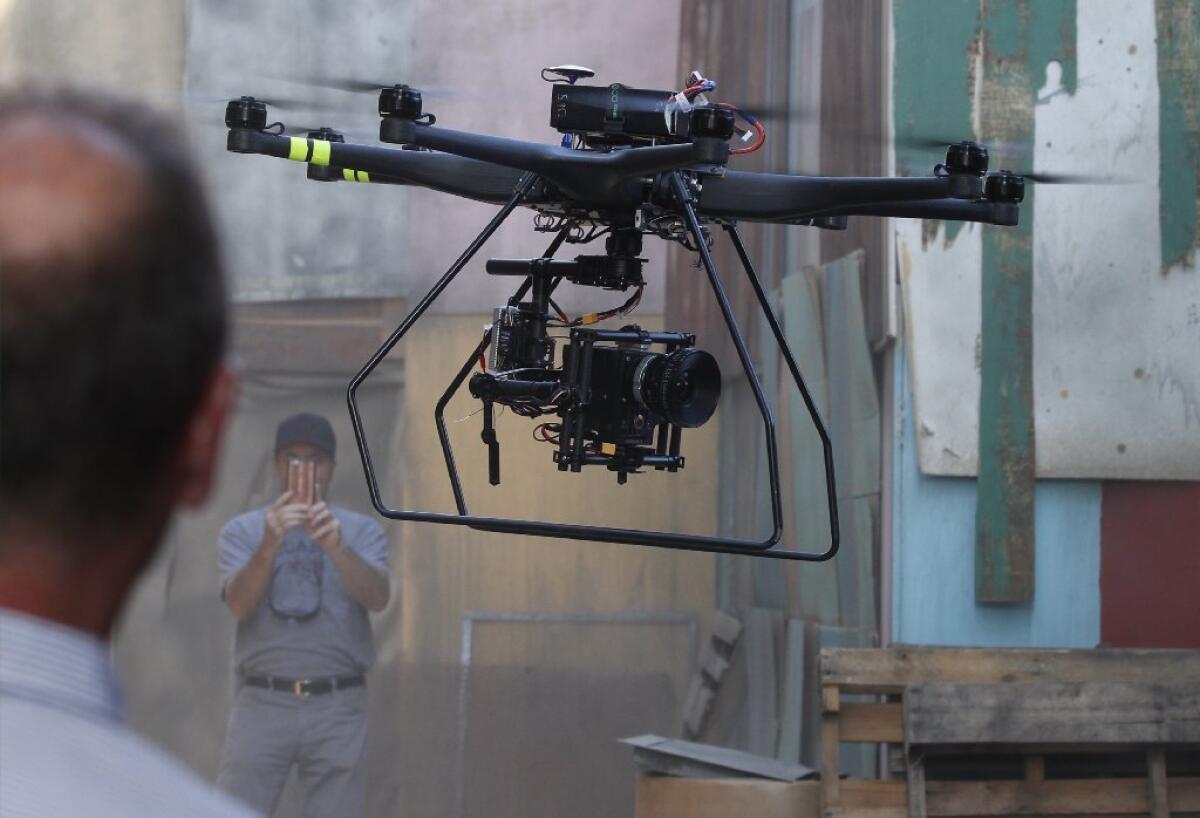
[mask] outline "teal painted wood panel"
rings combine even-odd
[[[789,392],[787,397],[789,450],[784,456],[790,456],[793,492],[786,520],[790,545],[809,551],[823,550],[829,542],[829,532],[821,445],[799,393]],[[825,367],[821,314],[814,281],[801,271],[784,277],[781,283],[784,334],[819,411],[826,417],[828,410],[828,383]],[[836,559],[831,562],[805,564],[796,572],[795,595],[791,608],[792,615],[829,624],[838,622],[838,587]]]
[[[880,408],[866,329],[859,277],[865,257],[860,250],[823,266],[823,309],[826,345],[825,349],[829,410],[825,418],[833,444],[840,519],[841,548],[836,559],[840,604],[840,624],[877,633],[875,565],[876,542],[874,517],[880,485]]]
[[[974,547],[976,480],[968,478],[931,477],[920,473],[916,460],[911,391],[903,344],[895,353],[895,397],[897,416],[892,499],[894,510],[892,561],[893,582],[891,639],[897,642],[944,645],[1063,647],[1094,647],[1099,641],[1100,606],[1099,601],[1101,483],[1097,481],[1038,481],[1034,492],[1038,510],[1035,528],[1038,585],[1032,604],[1021,606],[983,606],[975,602]]]

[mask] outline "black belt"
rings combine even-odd
[[[338,690],[363,686],[366,682],[362,674],[357,676],[335,677],[319,679],[305,679],[301,680],[270,676],[247,676],[242,679],[243,683],[249,686],[287,692],[302,698],[314,695],[326,694]]]

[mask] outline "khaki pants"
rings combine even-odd
[[[289,693],[241,685],[236,695],[222,754],[217,786],[269,816],[274,810],[292,765],[296,765],[304,796],[306,818],[361,818],[365,811],[365,758],[367,727],[366,688],[361,686],[302,698]]]

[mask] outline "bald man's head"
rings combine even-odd
[[[200,184],[188,160],[185,146],[169,123],[138,106],[95,97],[59,93],[0,97],[0,147],[6,159],[0,182],[0,522],[18,516],[73,533],[111,527],[140,512],[161,486],[162,472],[222,352],[225,333],[225,294],[214,232]]]

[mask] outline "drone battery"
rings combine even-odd
[[[686,113],[680,117],[675,111],[669,115],[665,112],[673,92],[631,88],[618,84],[603,86],[571,85],[556,82],[553,87],[550,124],[560,132],[607,136],[611,138],[680,139],[679,134],[687,135]]]

